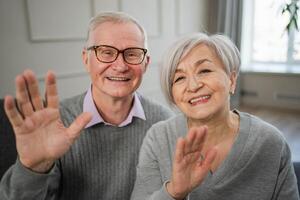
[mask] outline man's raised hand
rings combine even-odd
[[[80,132],[91,119],[91,113],[81,113],[68,128],[64,126],[61,120],[59,110],[59,100],[58,96],[55,76],[52,72],[48,72],[45,79],[45,87],[46,89],[45,104],[39,92],[38,81],[32,71],[26,70],[24,73],[16,77],[16,104],[12,96],[6,96],[4,105],[6,113],[12,125],[15,134],[17,150],[21,163],[26,167],[37,172],[46,172],[51,168],[55,160],[59,158],[66,153],[77,137],[79,136]]]

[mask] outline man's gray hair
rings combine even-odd
[[[89,35],[91,31],[92,31],[100,25],[106,22],[121,23],[132,23],[136,25],[138,27],[142,34],[144,42],[144,48],[147,48],[148,46],[147,38],[147,34],[144,28],[136,19],[129,15],[125,13],[121,12],[102,12],[91,18],[91,19],[89,23],[87,37],[87,42],[89,39]]]
[[[164,55],[161,66],[160,71],[160,78],[162,91],[165,97],[168,104],[174,106],[175,104],[172,93],[172,84],[177,66],[183,57],[189,53],[193,48],[200,44],[204,44],[216,53],[216,55],[220,60],[225,68],[225,72],[229,75],[233,72],[235,72],[237,77],[240,69],[240,55],[239,51],[233,42],[227,37],[223,35],[217,34],[209,36],[209,35],[202,33],[196,33],[185,36],[177,41],[168,49]]]

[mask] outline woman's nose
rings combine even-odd
[[[187,87],[188,91],[192,92],[196,92],[201,86],[202,88],[202,82],[199,80],[194,76],[193,76],[188,79],[188,83]]]

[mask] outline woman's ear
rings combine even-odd
[[[230,78],[230,88],[229,93],[233,95],[235,92],[237,81],[237,74],[234,70],[232,73],[231,71]]]

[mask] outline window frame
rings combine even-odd
[[[243,6],[243,21],[242,25],[241,56],[242,63],[241,70],[243,72],[260,72],[283,73],[293,73],[300,74],[300,59],[296,61],[293,57],[294,46],[295,36],[295,31],[297,30],[292,30],[288,35],[288,41],[287,46],[288,44],[286,55],[286,62],[262,61],[254,61],[253,56],[254,46],[253,48],[254,40],[254,33],[255,29],[254,24],[255,0],[245,0]]]

